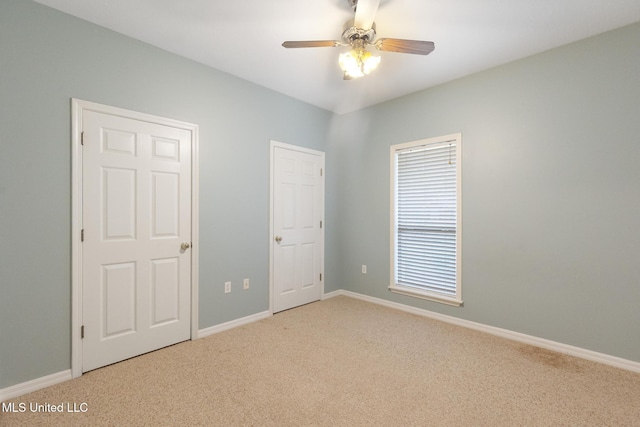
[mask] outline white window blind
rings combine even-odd
[[[395,187],[394,191],[395,225],[395,286],[406,287],[427,293],[433,293],[455,299],[460,299],[457,267],[458,263],[458,149],[459,137],[417,142],[395,150]]]

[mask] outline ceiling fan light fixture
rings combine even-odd
[[[338,62],[340,67],[344,72],[346,77],[351,78],[358,78],[369,74],[378,67],[381,59],[379,56],[374,56],[369,52],[362,48],[355,48],[348,52],[340,54]]]
[[[382,59],[378,56],[374,56],[366,50],[366,46],[373,46],[376,50],[381,51],[420,55],[427,55],[433,51],[435,47],[434,43],[430,41],[386,38],[376,40],[376,26],[374,20],[379,4],[381,0],[347,0],[355,12],[354,19],[347,21],[340,40],[285,41],[281,45],[286,48],[306,48],[351,46],[351,50],[339,55],[338,63],[344,74],[344,79],[348,80],[362,77],[371,73],[379,66]]]
[[[365,75],[368,74],[378,67],[379,63],[380,65],[381,57],[379,56],[373,56],[370,52],[366,52],[364,56],[363,63],[363,71]]]

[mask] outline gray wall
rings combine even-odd
[[[338,116],[28,1],[1,0],[0,9],[0,326],[0,389],[70,368],[70,258],[71,196],[70,97],[78,98],[200,124],[200,328],[268,310],[268,140],[272,139],[327,151],[325,291],[346,289],[639,361],[640,244],[639,135],[640,25],[635,25],[348,115]],[[463,308],[454,308],[389,293],[389,145],[454,132],[463,132]],[[224,295],[222,284],[229,279],[236,285],[245,277],[251,278],[251,290]],[[368,264],[368,275],[360,274],[360,264]]]
[[[72,97],[200,124],[200,329],[268,309],[269,139],[323,150],[331,113],[249,83],[26,0],[1,0],[0,5],[0,284],[0,388],[70,368],[71,260],[71,182],[70,101]],[[232,281],[236,291],[227,295],[223,294],[224,281]],[[245,277],[251,278],[251,289],[242,292],[238,286]]]
[[[337,276],[345,289],[640,362],[640,23],[623,28],[342,117],[342,124],[366,121],[368,133],[334,134],[330,159],[339,159],[340,186],[336,195],[341,256]],[[464,307],[456,308],[390,293],[389,204],[389,145],[457,132],[463,132],[462,197],[462,288]],[[361,264],[368,264],[368,275],[361,274]]]

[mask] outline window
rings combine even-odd
[[[461,133],[440,137],[391,146],[391,242],[392,246],[391,265],[392,275],[389,289],[394,292],[457,306],[462,305],[460,272],[461,242],[460,187]]]

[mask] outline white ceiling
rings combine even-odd
[[[338,54],[347,48],[284,49],[280,44],[286,40],[339,40],[345,23],[354,16],[347,0],[177,0],[34,0],[40,3],[301,100],[338,113],[348,112],[404,95],[622,26],[640,21],[640,0],[382,0],[375,20],[378,37],[430,40],[435,42],[436,50],[427,56],[381,52],[381,66],[370,75],[357,80],[345,81],[337,64]]]

